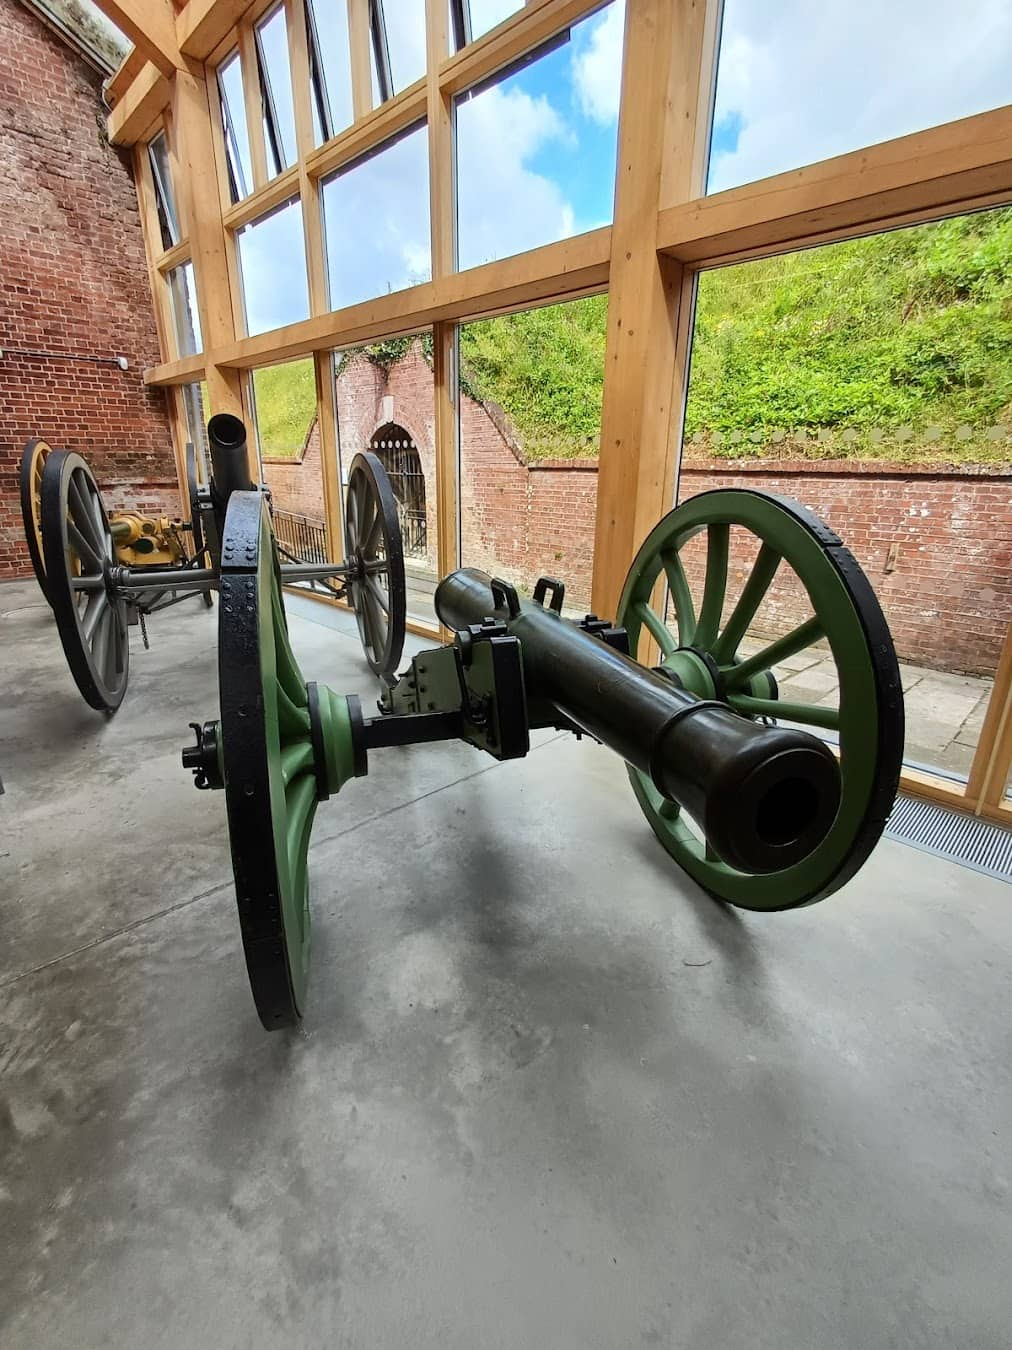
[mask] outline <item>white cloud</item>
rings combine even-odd
[[[726,0],[715,120],[736,115],[743,122],[736,149],[713,157],[709,190],[716,191],[1004,104],[1012,100],[1012,7],[1007,0],[976,0],[970,5],[941,0],[825,0],[817,5],[808,0]]]
[[[575,56],[573,63],[573,82],[580,106],[585,115],[604,125],[609,125],[617,120],[619,108],[625,15],[625,0],[617,0],[593,22],[588,47]]]
[[[574,231],[573,210],[557,183],[530,168],[527,163],[551,142],[572,145],[572,134],[546,97],[533,98],[521,90],[492,86],[457,108],[458,171],[458,232],[461,269],[566,237]]]

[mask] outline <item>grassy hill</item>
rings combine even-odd
[[[709,272],[700,278],[686,429],[691,454],[742,455],[768,453],[969,461],[1008,460],[1008,437],[987,437],[988,428],[1012,422],[1012,209],[1004,209]],[[600,296],[469,324],[461,329],[461,364],[465,389],[506,409],[529,460],[596,454],[599,440],[608,298]],[[297,454],[314,408],[312,362],[305,361],[256,373],[261,432],[271,454]],[[397,359],[409,341],[403,338],[367,349],[383,365]]]

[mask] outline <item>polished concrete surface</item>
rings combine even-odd
[[[115,719],[90,713],[71,684],[48,613],[32,584],[0,585],[0,934],[0,1343],[5,1347],[353,1347],[357,1350],[617,1350],[640,1345],[725,1350],[940,1348],[1005,1350],[1012,1325],[1010,1146],[1012,894],[1008,886],[887,841],[843,893],[807,911],[763,917],[721,909],[676,872],[642,821],[620,766],[601,748],[544,734],[528,760],[501,767],[462,745],[376,753],[374,772],[319,809],[313,850],[315,946],[310,1011],[299,1033],[264,1034],[249,999],[230,882],[222,794],[195,793],[177,761],[189,720],[215,716],[214,616],[183,605],[151,621],[152,651],[134,640],[131,686]],[[293,616],[294,646],[308,676],[370,693],[356,642],[333,629]]]

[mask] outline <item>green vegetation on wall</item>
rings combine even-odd
[[[982,462],[1009,460],[1012,429],[1012,209],[1001,209],[713,271],[700,277],[686,427],[690,455],[766,455]],[[605,362],[607,296],[594,297],[467,324],[461,328],[461,374],[466,393],[504,408],[527,460],[597,455]],[[259,425],[265,455],[297,455],[314,411],[313,367],[309,359],[255,373]],[[361,349],[388,369],[415,339],[401,337]],[[425,337],[422,348],[431,360],[431,339]]]
[[[312,422],[316,415],[316,397],[314,363],[312,357],[262,369],[253,372],[253,381],[258,433],[261,455],[266,458],[299,458]]]

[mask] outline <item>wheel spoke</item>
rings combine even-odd
[[[78,528],[72,519],[67,519],[68,540],[80,561],[85,565],[92,574],[102,573],[102,561],[90,542]]]
[[[82,629],[85,640],[91,644],[98,623],[108,607],[108,597],[104,590],[89,595],[82,619]]]
[[[316,776],[309,774],[302,774],[286,790],[286,807],[287,813],[286,830],[287,858],[291,891],[294,896],[304,895],[305,870],[308,853],[309,836],[317,799]]]
[[[286,788],[301,771],[313,767],[313,754],[312,745],[304,740],[300,740],[281,749],[281,769],[283,781]]]
[[[725,683],[729,690],[738,689],[757,673],[772,668],[778,663],[788,659],[813,644],[825,635],[818,616],[814,616],[806,622],[725,673]]]
[[[108,661],[112,620],[112,610],[107,606],[102,612],[97,623],[91,643],[92,664],[100,677],[105,682]]]
[[[375,579],[373,575],[368,575],[366,579],[366,583],[370,592],[386,616],[389,617],[389,603],[386,595]]]
[[[374,553],[379,542],[382,529],[382,517],[378,508],[362,544],[362,552],[368,558]]]
[[[782,560],[780,554],[764,542],[755,560],[753,567],[724,629],[713,648],[712,653],[718,663],[727,663],[733,659],[772,582]]]
[[[664,656],[669,656],[674,653],[678,645],[670,632],[659,617],[646,602],[641,602],[634,607],[634,614],[646,627],[659,645]]]
[[[703,596],[693,641],[693,645],[707,651],[711,649],[716,640],[722,614],[727,582],[730,526],[726,523],[717,522],[707,525],[707,560]]]
[[[68,506],[71,519],[78,529],[87,539],[96,553],[100,556],[103,551],[101,535],[96,529],[93,515],[75,476],[71,475],[68,485]]]
[[[673,550],[661,554],[661,560],[676,613],[679,645],[686,646],[692,643],[696,629],[695,610],[689,585],[681,559],[677,552]]]
[[[840,724],[840,710],[833,707],[755,697],[739,694],[728,694],[728,702],[735,711],[752,716],[769,717],[838,732]]]
[[[370,646],[376,659],[379,660],[384,650],[386,639],[386,625],[377,604],[375,597],[370,590],[366,589],[363,595],[367,616],[367,625],[370,637]]]

